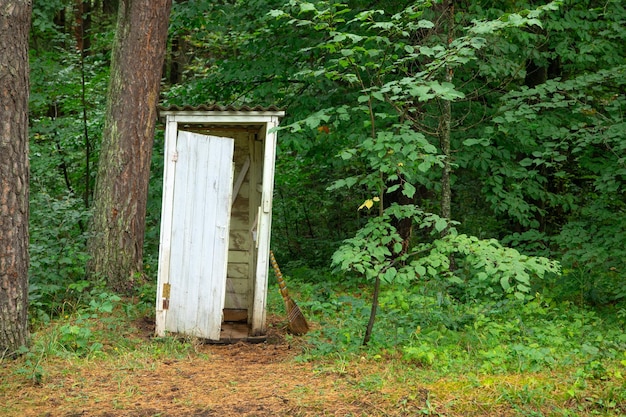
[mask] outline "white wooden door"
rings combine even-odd
[[[165,321],[165,330],[219,341],[224,302],[228,259],[229,233],[233,181],[233,161],[234,139],[202,135],[183,131],[179,131],[176,146],[176,164],[173,194],[170,262],[169,267],[169,306]]]

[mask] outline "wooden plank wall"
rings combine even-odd
[[[234,198],[231,215],[230,235],[226,289],[224,309],[235,309],[248,310],[248,320],[252,308],[253,294],[253,283],[255,267],[254,255],[255,247],[251,231],[255,218],[251,205],[258,205],[259,198],[255,187],[250,187],[250,182],[255,183],[257,169],[255,161],[254,137],[256,133],[256,129],[247,130],[243,129],[230,130],[227,128],[211,129],[210,134],[220,136],[231,137],[235,139],[234,164],[234,177],[236,181],[246,163],[246,159],[250,159],[250,165],[245,176],[238,193]]]

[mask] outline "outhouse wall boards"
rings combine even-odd
[[[168,331],[215,341],[254,340],[263,339],[266,332],[266,303],[276,140],[276,133],[270,130],[278,125],[285,112],[274,108],[240,108],[212,106],[161,108],[160,115],[165,121],[165,155],[158,279],[156,302],[156,334],[163,337]]]

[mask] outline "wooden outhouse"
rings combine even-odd
[[[165,124],[165,154],[158,278],[156,301],[156,335],[163,336],[169,332],[198,337],[212,341],[263,340],[266,333],[266,303],[276,143],[276,133],[271,129],[277,127],[285,112],[275,108],[252,107],[186,106],[161,108],[160,115]]]

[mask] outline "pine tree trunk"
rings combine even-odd
[[[102,143],[94,197],[94,213],[89,250],[91,257],[88,267],[91,278],[104,278],[112,289],[122,292],[131,291],[135,277],[142,272],[143,246],[150,163],[161,77],[165,51],[171,0],[120,0],[116,36],[113,48],[112,62]]]
[[[29,261],[28,250],[29,178],[28,143],[28,101],[29,83],[28,42],[31,14],[31,2],[26,0],[8,1],[1,0],[0,5],[0,358],[6,354],[13,355],[20,346],[28,345],[29,335],[27,323],[28,291],[28,267]]]

